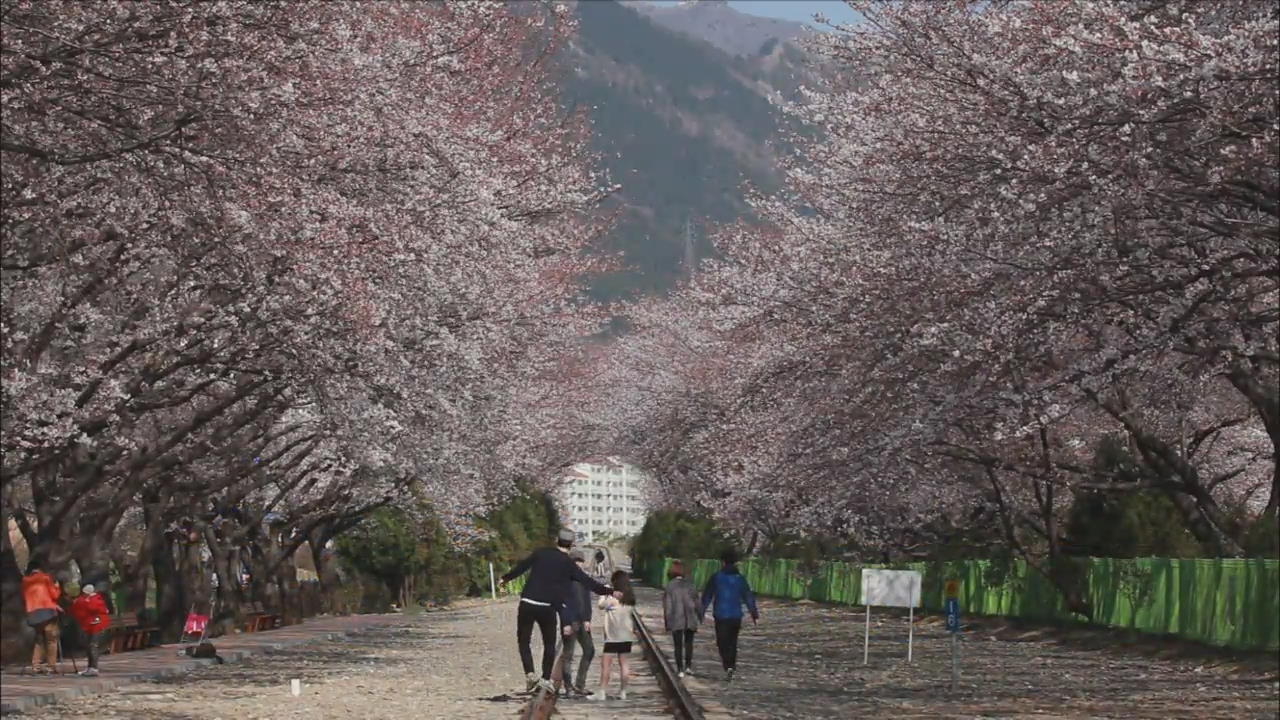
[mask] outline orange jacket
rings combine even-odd
[[[72,603],[69,610],[71,615],[77,622],[84,632],[91,635],[96,635],[109,627],[110,623],[104,598],[99,592],[91,595],[80,594]]]
[[[50,575],[42,571],[36,571],[23,577],[21,585],[22,593],[27,613],[42,609],[52,609],[61,612],[57,602],[61,595],[61,590]]]

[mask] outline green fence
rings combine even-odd
[[[1280,650],[1280,561],[1265,559],[1124,559],[1088,558],[1085,581],[1096,624],[1145,632],[1172,635],[1220,646],[1243,649]],[[1082,618],[1065,610],[1060,593],[1048,580],[1021,561],[968,561],[912,563],[891,566],[826,563],[806,570],[799,561],[748,559],[739,568],[759,595],[845,604],[859,604],[862,567],[912,569],[923,573],[922,604],[926,610],[940,612],[943,605],[943,583],[950,578],[961,581],[960,602],[963,612],[1047,621],[1083,622]],[[700,588],[719,567],[718,560],[698,560],[688,564],[692,581]],[[642,569],[647,583],[664,586],[671,558]]]

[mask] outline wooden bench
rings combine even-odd
[[[110,617],[110,626],[107,631],[110,635],[110,653],[115,653],[146,648],[150,645],[153,636],[160,628],[140,623],[136,613],[124,613]]]
[[[251,612],[245,617],[244,632],[249,633],[273,629],[280,626],[281,621],[281,617],[276,614],[267,612],[261,602],[255,602],[251,607]]]

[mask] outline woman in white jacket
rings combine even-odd
[[[598,605],[604,616],[604,643],[602,655],[600,692],[595,697],[600,700],[607,700],[607,690],[610,680],[613,656],[618,657],[620,686],[619,699],[626,700],[626,690],[630,672],[628,658],[635,640],[633,620],[633,610],[636,603],[635,595],[626,572],[619,569],[612,574],[610,587],[622,594],[621,600],[611,595],[600,598]]]

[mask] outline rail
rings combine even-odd
[[[554,689],[549,691],[544,688],[539,687],[522,712],[522,720],[549,720],[554,712],[556,703],[562,683],[563,657],[561,650],[561,643],[558,642],[555,662],[552,673],[554,680]]]
[[[678,678],[675,670],[658,645],[638,612],[633,611],[635,627],[646,656],[662,689],[670,704],[670,709],[676,718],[683,720],[703,720],[702,711],[684,685]]]
[[[677,679],[676,673],[670,662],[665,656],[638,612],[633,611],[633,618],[638,640],[668,705],[668,710],[679,720],[703,720],[703,713],[681,681]],[[549,720],[554,713],[562,682],[563,656],[558,647],[553,672],[553,690],[539,688],[524,707],[521,716],[522,720]]]

